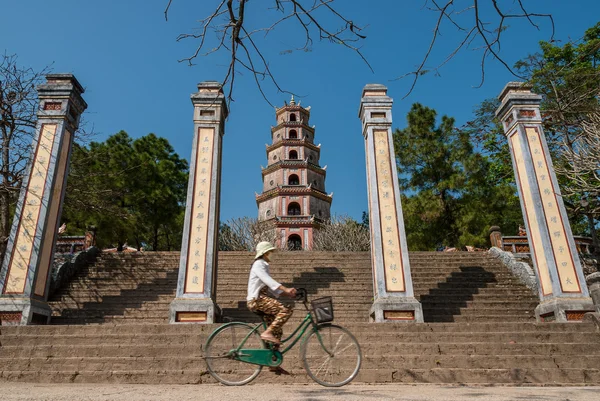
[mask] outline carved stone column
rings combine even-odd
[[[393,101],[387,94],[387,87],[377,84],[368,84],[363,89],[359,115],[362,122],[362,131],[365,141],[365,147],[367,170],[372,262],[374,286],[374,303],[370,312],[371,320],[377,322],[394,321],[423,322],[422,306],[414,296],[403,217],[391,127],[392,121],[391,109]]]
[[[192,102],[194,106],[194,131],[183,236],[176,298],[170,305],[170,323],[213,323],[218,312],[215,302],[215,295],[217,271],[218,229],[219,217],[222,139],[224,133],[224,120],[229,115],[221,85],[217,82],[207,81],[198,84],[198,92],[192,95]]]
[[[499,226],[493,226],[489,228],[491,246],[499,248],[503,250],[502,241],[502,234]]]
[[[74,132],[78,127],[80,114],[88,107],[80,95],[85,91],[72,74],[50,74],[46,76],[47,82],[38,87],[39,106],[33,151],[23,183],[8,243],[7,249],[0,273],[0,320],[3,325],[47,324],[51,315],[51,310],[46,301],[49,288],[54,249],[60,218],[63,199]]]
[[[539,105],[542,97],[532,93],[530,87],[518,82],[509,82],[499,96],[502,103],[496,112],[503,125],[509,143],[531,255],[539,284],[540,303],[535,311],[538,322],[554,321],[561,322],[582,320],[584,312],[594,311],[594,306],[588,292],[581,265],[543,131]]]

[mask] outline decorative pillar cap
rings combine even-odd
[[[222,88],[222,84],[220,82],[216,81],[204,81],[199,83],[198,83],[197,87],[199,92],[204,93],[214,93],[223,94]]]
[[[512,81],[507,83],[503,89],[498,97],[499,101],[503,101],[506,95],[510,92],[526,94],[531,94],[532,85],[526,82]]]
[[[387,96],[387,86],[380,84],[368,84],[363,88],[362,95],[358,115],[359,118],[362,118],[363,111],[365,103],[370,105],[368,106],[374,106],[384,108],[392,108],[393,99]]]
[[[362,93],[362,97],[375,96],[387,96],[387,88],[385,85],[379,84],[367,84],[363,89]]]
[[[201,105],[204,107],[221,107],[222,118],[227,118],[228,114],[228,108],[226,102],[222,84],[217,81],[204,81],[197,84],[198,92],[192,94],[191,98],[193,105]]]
[[[506,84],[498,97],[501,102],[501,104],[495,112],[496,117],[503,119],[505,113],[510,109],[510,107],[516,104],[529,105],[540,105],[542,98],[542,96],[531,92],[532,86],[531,84],[524,82],[513,81]]]
[[[86,92],[82,86],[73,74],[67,73],[55,73],[51,74],[46,74],[46,84],[39,85],[42,90],[46,89],[46,86],[50,86],[50,85],[54,86],[58,85],[62,86],[71,84],[80,94]]]
[[[501,232],[501,230],[499,226],[492,226],[489,228],[489,232],[490,234],[494,232]]]

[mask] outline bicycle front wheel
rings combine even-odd
[[[224,325],[211,335],[206,343],[204,355],[207,365],[209,373],[217,380],[225,385],[234,386],[247,384],[257,377],[263,366],[246,363],[236,359],[235,350],[239,348],[248,349],[264,348],[264,344],[257,332],[249,333],[255,328],[244,323],[236,323],[238,322]]]
[[[346,329],[336,325],[327,324],[318,326],[315,330],[313,330],[303,343],[302,351],[302,358],[305,369],[310,377],[316,382],[324,386],[331,387],[337,387],[345,385],[355,378],[359,371],[362,359],[360,347],[355,337]]]

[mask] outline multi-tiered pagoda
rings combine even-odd
[[[319,164],[320,154],[320,145],[314,145],[315,128],[309,126],[310,107],[304,108],[297,104],[292,96],[289,106],[286,102],[283,107],[276,109],[277,126],[271,128],[272,144],[267,146],[268,166],[262,170],[263,184],[263,192],[256,197],[260,221],[273,220],[278,233],[278,247],[296,250],[312,250],[313,230],[317,229],[324,220],[329,219],[332,195],[325,192],[326,167],[322,169]]]

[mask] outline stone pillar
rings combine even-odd
[[[0,273],[0,322],[4,325],[48,324],[52,311],[47,303],[48,290],[50,282],[55,240],[57,235],[74,133],[78,127],[80,114],[88,107],[80,95],[85,91],[72,74],[50,74],[46,76],[47,82],[38,87],[39,106],[33,151],[23,183],[4,259]]]
[[[183,236],[176,298],[170,305],[170,323],[213,323],[218,312],[215,302],[220,194],[222,138],[224,134],[224,120],[229,115],[221,85],[217,82],[207,81],[198,84],[198,92],[191,96],[194,107],[194,131]]]
[[[377,84],[368,84],[363,89],[359,115],[362,122],[362,131],[365,141],[365,147],[367,171],[372,262],[374,286],[374,303],[370,311],[371,321],[380,322],[392,321],[423,322],[422,306],[414,296],[405,232],[391,127],[392,121],[391,111],[393,100],[387,96],[387,87]]]
[[[537,319],[542,322],[553,321],[561,322],[582,320],[584,312],[595,311],[586,285],[581,264],[578,255],[543,131],[539,105],[542,97],[532,93],[530,87],[518,82],[509,82],[499,96],[502,103],[495,115],[501,120],[509,143],[533,264],[539,283],[540,303],[535,311]]]
[[[499,249],[504,250],[502,244],[502,234],[499,226],[491,226],[489,230],[491,246],[494,247],[501,248]]]

